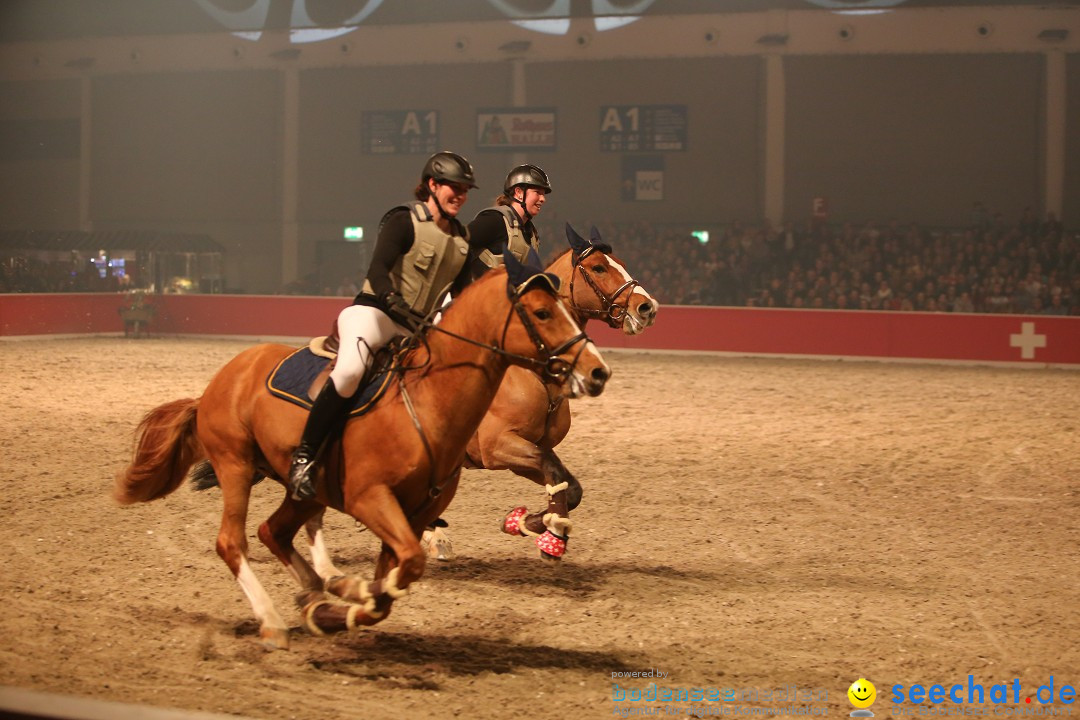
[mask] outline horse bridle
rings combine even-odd
[[[584,330],[551,350],[528,316],[528,312],[520,300],[522,289],[515,289],[511,299],[511,308],[508,313],[501,336],[501,345],[505,345],[506,337],[515,311],[538,352],[539,358],[532,358],[508,351],[498,345],[492,345],[469,338],[445,329],[426,318],[416,321],[420,326],[437,331],[476,346],[484,348],[496,354],[509,358],[529,367],[543,377],[546,382],[562,383],[572,371],[585,348],[584,342],[570,364],[559,357],[577,343],[590,340]],[[408,350],[408,344],[402,350]]]
[[[639,282],[633,279],[628,280],[615,291],[610,297],[604,292],[586,270],[583,265],[585,259],[594,252],[603,252],[595,245],[591,245],[578,255],[575,250],[573,257],[574,262],[571,274],[569,303],[572,309],[582,317],[589,319],[603,319],[611,328],[620,328],[629,309],[630,298],[634,288],[640,286]],[[581,275],[600,300],[604,308],[600,309],[585,308],[578,305],[574,298],[574,283],[579,270]],[[628,290],[624,304],[617,304],[618,297]]]

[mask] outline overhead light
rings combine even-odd
[[[758,38],[757,43],[759,44],[773,46],[778,46],[787,45],[789,35],[785,33],[769,33]]]
[[[1069,35],[1069,30],[1061,28],[1057,28],[1053,29],[1045,29],[1038,34],[1038,39],[1049,42],[1061,42],[1066,40]]]
[[[527,40],[513,40],[505,43],[499,46],[498,50],[508,53],[515,54],[527,52],[531,47],[531,41]]]

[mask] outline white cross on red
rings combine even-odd
[[[1021,332],[1010,334],[1010,347],[1021,347],[1021,358],[1026,360],[1034,359],[1036,348],[1045,348],[1047,345],[1047,336],[1044,334],[1035,334],[1035,322],[1023,322],[1021,326]]]

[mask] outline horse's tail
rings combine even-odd
[[[199,401],[195,399],[181,399],[162,405],[147,413],[140,423],[135,434],[137,439],[132,461],[116,478],[113,489],[113,497],[119,503],[125,505],[141,501],[146,502],[164,497],[178,488],[183,481],[190,466],[205,455],[195,433],[196,415]]]

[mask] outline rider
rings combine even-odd
[[[533,264],[540,266],[539,235],[532,221],[546,202],[546,196],[552,189],[548,176],[538,165],[524,164],[515,167],[508,173],[502,194],[496,198],[495,205],[480,211],[469,225],[469,232],[473,242],[485,248],[474,263],[474,277],[502,263],[502,248],[507,247],[517,260],[525,264],[531,251],[535,253]]]
[[[473,168],[466,158],[454,152],[437,152],[428,159],[414,193],[416,200],[394,207],[383,216],[369,269],[361,293],[338,316],[339,351],[334,369],[313,404],[298,447],[294,450],[288,481],[293,499],[310,500],[315,493],[312,483],[313,462],[331,430],[347,408],[376,351],[398,335],[409,334],[418,320],[440,305],[447,292],[455,295],[471,281],[470,259],[482,248],[470,249],[469,230],[456,218],[471,189],[476,187]]]

